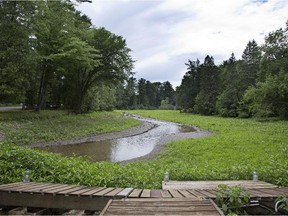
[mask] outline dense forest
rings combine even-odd
[[[259,116],[288,118],[288,21],[285,29],[278,29],[265,37],[265,43],[260,46],[253,40],[248,42],[241,59],[237,60],[232,52],[230,58],[219,65],[215,65],[213,57],[208,55],[202,64],[198,59],[194,61],[190,60],[186,63],[187,71],[182,80],[181,85],[174,90],[169,81],[163,82],[151,82],[142,78],[137,81],[134,77],[133,67],[134,61],[131,56],[131,49],[127,47],[126,40],[121,36],[116,35],[104,28],[94,27],[88,17],[75,9],[75,5],[68,1],[0,1],[0,100],[0,104],[17,103],[23,103],[23,107],[39,110],[46,108],[60,108],[71,109],[76,113],[80,113],[97,110],[128,109],[173,109],[177,108],[185,112],[191,112],[206,115],[219,115],[227,117],[244,117]]]
[[[214,115],[216,114],[227,117],[250,117],[254,116],[265,117],[279,117],[284,119],[288,119],[288,21],[285,29],[279,29],[268,34],[265,38],[265,43],[260,46],[254,40],[249,41],[242,55],[242,59],[237,60],[233,53],[229,59],[225,61],[219,66],[215,65],[213,57],[208,55],[201,64],[198,59],[195,61],[188,60],[186,64],[187,71],[182,80],[181,84],[176,90],[176,100],[179,107],[184,111],[207,115]]]
[[[72,109],[76,114],[90,111],[101,110],[147,108],[154,109],[160,107],[167,109],[175,104],[174,90],[168,81],[163,83],[158,82],[152,83],[144,79],[136,80],[133,76],[133,60],[130,54],[131,50],[127,46],[125,39],[112,33],[104,28],[95,28],[88,17],[80,13],[70,1],[0,1],[0,25],[1,29],[0,42],[0,104],[23,103],[26,108],[40,110],[46,108],[61,108]]]

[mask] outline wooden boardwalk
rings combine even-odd
[[[115,215],[224,215],[222,212],[215,204],[211,199],[203,200],[198,200],[183,198],[157,199],[143,199],[138,199],[114,200],[110,200],[109,202],[100,215],[107,215],[111,216]]]
[[[101,211],[111,199],[115,200],[126,199],[136,199],[149,198],[166,200],[171,199],[187,199],[196,201],[215,198],[217,192],[216,188],[184,188],[170,188],[172,187],[160,190],[137,189],[129,188],[115,188],[111,187],[107,188],[101,187],[93,187],[74,185],[61,184],[41,183],[32,182],[28,183],[15,183],[0,185],[0,206],[18,206],[33,207],[48,208],[71,209],[82,209],[94,211]],[[253,199],[268,199],[275,200],[280,195],[288,193],[288,188],[278,188],[277,186],[266,183],[260,187],[252,187],[247,188]],[[260,182],[258,186],[263,183]]]

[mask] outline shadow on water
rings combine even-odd
[[[69,156],[77,155],[78,156],[86,156],[93,161],[108,161],[117,162],[129,160],[136,158],[141,157],[150,153],[161,140],[168,136],[192,132],[196,131],[193,127],[189,126],[180,125],[175,123],[137,117],[134,117],[142,121],[147,121],[157,126],[145,133],[129,137],[116,139],[117,140],[110,140],[78,144],[58,146],[51,146],[40,148],[43,150],[59,153]]]

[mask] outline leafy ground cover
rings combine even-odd
[[[288,168],[288,121],[261,121],[254,119],[235,119],[216,117],[208,117],[195,115],[183,114],[176,111],[132,111],[135,114],[197,126],[203,129],[213,131],[215,135],[205,138],[184,140],[168,143],[166,150],[153,160],[147,161],[141,161],[125,164],[106,162],[90,162],[84,158],[70,158],[59,155],[17,146],[10,142],[0,143],[0,183],[21,181],[23,175],[28,168],[31,172],[31,180],[41,182],[70,183],[88,185],[143,188],[160,188],[163,175],[167,169],[170,173],[170,178],[174,180],[203,180],[252,179],[253,170],[258,173],[259,179],[279,185],[288,186],[287,172]]]
[[[51,141],[63,140],[97,134],[110,132],[119,131],[138,125],[139,122],[130,118],[125,118],[118,112],[96,112],[88,114],[79,115],[75,115],[65,111],[43,111],[39,113],[32,111],[5,111],[0,113],[0,130],[5,135],[4,141],[16,144],[32,144],[37,142],[40,143]]]

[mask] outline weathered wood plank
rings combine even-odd
[[[177,191],[183,195],[181,196],[184,196],[186,198],[193,198],[197,199],[198,197],[190,193],[186,190],[182,189],[181,189]]]
[[[151,190],[145,189],[144,188],[141,194],[141,198],[150,198],[151,194],[150,195]]]
[[[69,186],[65,186],[61,188],[62,187],[52,190],[48,190],[47,193],[56,194],[67,194],[73,191],[82,189],[83,187],[84,186],[71,185],[67,185]]]
[[[278,186],[265,182],[261,181],[243,180],[238,181],[232,180],[234,181],[172,181],[166,182],[162,184],[162,189],[216,189],[220,184],[224,184],[230,186],[240,185],[248,189],[251,188],[275,188]]]
[[[204,199],[208,197],[207,196],[201,193],[200,193],[194,189],[192,190],[188,190],[190,193],[196,196],[200,199]]]
[[[74,188],[78,186],[72,185],[62,185],[62,186],[49,189],[45,190],[47,189],[44,189],[43,192],[51,194],[55,194],[60,192],[61,191]]]
[[[162,198],[162,195],[161,190],[151,190],[150,194],[151,196],[151,198]]]
[[[104,195],[108,197],[113,197],[117,195],[119,193],[125,189],[122,188],[115,188],[115,189]]]
[[[144,199],[137,199],[115,200],[111,201],[105,208],[101,215],[201,215],[205,214],[214,215],[222,215],[215,207],[210,200],[202,200],[204,201],[195,200],[183,199],[185,198],[179,199],[175,198],[171,199],[159,199],[148,198]]]
[[[279,188],[274,189],[270,188],[260,188],[262,189],[258,188],[260,189],[254,189],[262,193],[264,193],[268,195],[266,196],[273,197],[277,197],[282,193],[277,190]]]
[[[55,186],[55,184],[39,184],[36,188],[36,186],[32,188],[28,188],[21,191],[24,192],[28,192],[32,194],[35,193],[42,193],[43,190],[46,190],[50,188],[54,188]]]
[[[21,182],[15,182],[17,183],[13,183],[0,185],[0,190],[5,189],[11,188],[19,186],[21,186],[25,183]],[[26,183],[29,184],[31,183]]]
[[[177,191],[178,190],[171,189],[169,191],[172,196],[172,197],[176,198],[180,198],[184,196],[180,195],[182,194]]]
[[[94,197],[92,198],[88,196],[80,196],[82,197],[74,196],[67,196],[59,195],[53,196],[53,194],[39,194],[21,193],[23,194],[15,193],[11,193],[0,191],[0,205],[5,206],[20,206],[46,208],[72,209],[78,209],[96,211],[101,211],[105,206],[109,200],[109,198],[103,197]]]
[[[136,198],[140,197],[140,195],[142,191],[142,189],[135,189],[131,192],[133,193],[130,193],[128,197],[131,198]]]
[[[119,197],[127,197],[133,190],[133,188],[126,188],[120,192],[115,196]]]
[[[84,189],[88,187],[86,186],[77,186],[79,187],[75,187],[64,190],[57,193],[58,194],[62,194],[66,195],[71,194]]]
[[[93,196],[104,196],[105,194],[110,192],[111,191],[115,189],[116,188],[107,188],[105,189],[93,194]]]
[[[203,194],[207,197],[212,198],[216,198],[216,195],[215,194],[210,192],[210,190],[196,190],[199,192]]]
[[[87,187],[80,190],[77,190],[69,193],[68,195],[74,195],[81,196],[82,194],[83,193],[88,192],[94,189],[96,187]]]
[[[172,198],[172,196],[169,192],[168,190],[161,190],[162,197],[165,198]]]
[[[12,186],[12,185],[5,188],[3,188],[0,190],[7,191],[21,191],[21,190],[26,188],[30,188],[34,186],[37,186],[37,183],[31,182],[27,182],[29,183],[23,183],[16,185]]]
[[[101,187],[92,187],[94,188],[90,190],[82,193],[81,196],[92,196],[93,194],[105,189],[107,188]]]

